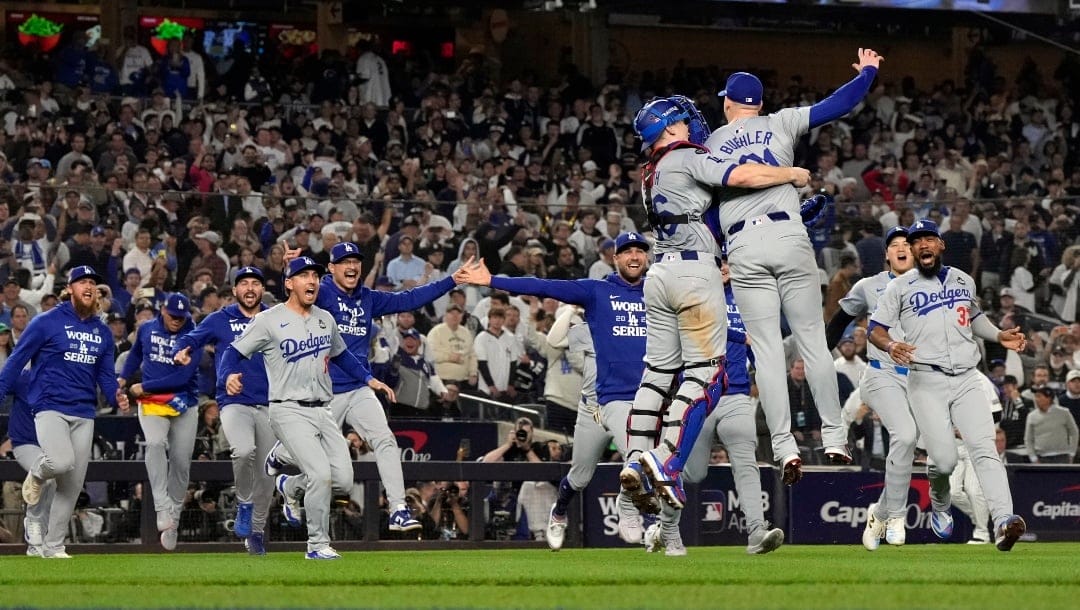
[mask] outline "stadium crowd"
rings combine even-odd
[[[451,73],[437,72],[422,61],[385,60],[365,41],[349,59],[330,51],[275,69],[240,50],[224,60],[212,60],[186,41],[173,41],[165,57],[157,58],[128,32],[120,49],[87,48],[75,39],[52,57],[7,54],[0,58],[0,364],[34,316],[55,306],[66,270],[87,264],[109,281],[99,288],[102,315],[112,330],[120,367],[138,326],[155,318],[170,292],[189,295],[197,319],[232,303],[232,276],[242,265],[262,268],[269,300],[283,300],[283,255],[291,247],[325,265],[332,245],[350,240],[362,248],[364,283],[379,290],[402,291],[444,278],[475,255],[495,274],[561,279],[598,278],[612,272],[613,239],[623,231],[649,230],[641,200],[639,145],[630,126],[634,114],[652,95],[682,93],[692,97],[715,128],[723,120],[717,93],[725,75],[716,67],[635,74],[612,73],[598,87],[567,63],[553,83],[529,74],[509,78],[477,48]],[[986,370],[1002,396],[1004,437],[1010,460],[1072,461],[1077,437],[1061,439],[1057,413],[1064,409],[1080,421],[1080,224],[1080,65],[1070,59],[1055,68],[1028,62],[1018,74],[1000,74],[986,55],[974,52],[964,82],[919,83],[887,72],[857,111],[816,131],[799,143],[797,164],[813,170],[812,190],[832,194],[836,203],[810,232],[818,257],[826,316],[858,278],[881,271],[884,231],[926,217],[947,228],[945,262],[978,278],[985,308],[1000,327],[1019,325],[1032,341],[1021,356],[986,349]],[[459,417],[462,392],[512,404],[544,403],[550,413],[576,409],[581,387],[580,366],[544,340],[560,303],[461,286],[422,310],[384,317],[370,349],[374,375],[396,389],[398,402],[387,406],[390,417]],[[429,538],[467,529],[466,482],[420,483],[407,495]],[[228,445],[219,423],[212,358],[203,358],[197,459],[228,458]],[[791,352],[788,384],[794,427],[812,463],[820,426],[798,354]],[[856,401],[846,408],[863,465],[881,466],[887,446],[875,416]],[[855,390],[865,359],[865,321],[849,329],[835,351],[843,401]],[[794,78],[766,89],[765,109],[812,103],[826,94],[808,79]],[[508,438],[500,459],[561,459],[562,447]],[[195,485],[190,506],[209,514],[219,491]],[[364,440],[349,432],[356,458],[365,453]],[[765,441],[758,457],[771,461]]]

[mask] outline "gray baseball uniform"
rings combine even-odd
[[[308,533],[308,553],[329,547],[329,517],[332,487],[347,492],[353,481],[352,465],[346,442],[336,421],[327,405],[333,396],[328,368],[330,359],[346,350],[332,315],[313,305],[305,317],[291,310],[283,303],[258,314],[231,347],[245,358],[256,352],[263,353],[269,384],[269,412],[271,427],[303,474],[289,478],[285,493],[296,498],[303,491]]]
[[[877,518],[884,520],[893,517],[903,517],[906,513],[915,445],[918,432],[908,403],[907,386],[908,369],[896,364],[889,355],[868,342],[867,355],[869,363],[862,376],[859,388],[862,401],[879,416],[889,435],[889,447],[885,475],[885,485],[876,506]],[[859,280],[838,303],[845,313],[857,318],[871,314],[876,310],[879,300],[894,275],[887,270]],[[903,332],[899,327],[889,328],[890,336],[897,341],[904,341]]]
[[[974,527],[972,538],[981,541],[990,542],[990,534],[988,529],[989,509],[977,476],[962,440],[956,439],[958,458],[957,466],[950,477],[951,495],[952,504],[968,516]],[[1000,399],[992,381],[984,375],[980,375],[979,381],[984,395],[984,401],[992,415],[1002,410]]]
[[[994,444],[994,423],[987,406],[977,367],[981,357],[971,324],[983,315],[975,300],[976,284],[968,274],[954,268],[944,267],[936,277],[926,277],[915,268],[890,282],[871,317],[871,330],[879,325],[889,330],[900,327],[907,343],[916,347],[908,378],[909,401],[932,465],[928,469],[931,481],[931,500],[934,511],[947,512],[951,504],[949,476],[957,466],[958,455],[954,438],[954,426],[962,436],[995,522],[1012,514],[1012,500],[1005,470]]]
[[[36,521],[41,527],[42,539],[33,539],[27,534],[28,547],[27,555],[41,555],[43,542],[48,530],[51,506],[56,492],[56,482],[53,478],[43,484],[39,502],[35,505],[26,507],[26,521]],[[43,454],[39,446],[31,444],[24,444],[13,447],[14,458],[25,471],[30,472],[34,465]],[[24,529],[26,529],[26,524],[24,520]]]
[[[646,165],[643,175],[648,214],[657,238],[653,250],[656,262],[649,268],[644,288],[647,322],[646,367],[629,422],[628,460],[633,461],[637,453],[649,450],[657,426],[662,404],[676,374],[684,370],[684,380],[665,414],[661,446],[677,447],[691,402],[713,383],[726,348],[726,311],[722,277],[718,263],[719,245],[702,218],[712,201],[712,189],[723,184],[736,165],[696,148],[674,148],[655,162]]]
[[[814,252],[800,217],[799,192],[789,184],[758,190],[722,188],[716,192],[721,230],[728,243],[728,256],[735,297],[740,305],[748,334],[753,338],[760,398],[773,438],[773,454],[781,459],[800,453],[792,434],[785,380],[787,371],[780,329],[781,310],[792,331],[822,422],[822,438],[825,449],[846,447],[847,435],[842,423],[836,375],[826,343],[820,289]],[[786,167],[793,164],[795,142],[809,130],[810,107],[781,110],[771,115],[738,119],[713,132],[704,145],[715,155],[743,162],[754,162]]]

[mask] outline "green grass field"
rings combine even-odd
[[[872,610],[930,608],[1026,609],[1075,608],[1080,604],[1080,543],[1020,544],[1010,553],[999,553],[993,546],[913,545],[867,552],[860,546],[785,546],[772,555],[749,557],[738,547],[689,548],[689,557],[670,558],[633,549],[567,549],[557,554],[542,550],[397,552],[352,552],[333,562],[305,561],[300,553],[275,553],[258,559],[239,554],[116,555],[80,555],[64,562],[22,557],[0,557],[0,606],[126,607],[605,608],[799,608],[868,608]]]

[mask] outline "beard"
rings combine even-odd
[[[96,299],[92,301],[90,305],[83,305],[80,300],[76,298],[72,298],[72,304],[77,314],[81,318],[87,318],[97,314],[99,310],[99,305]]]
[[[925,266],[921,259],[922,258],[916,260],[916,266],[922,276],[929,278],[936,277],[942,267],[942,260],[940,255],[936,255],[929,267]]]

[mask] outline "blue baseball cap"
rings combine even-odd
[[[104,279],[90,266],[84,265],[80,266],[74,267],[69,271],[68,280],[69,285],[88,277],[94,280],[96,284],[104,284]]]
[[[908,228],[908,232],[907,239],[909,243],[914,241],[916,238],[929,235],[940,238],[940,233],[938,225],[934,222],[930,220],[923,219],[916,222]]]
[[[647,252],[650,248],[649,242],[641,234],[634,232],[627,232],[619,235],[615,240],[615,244],[616,254],[620,253],[626,248],[633,246],[639,247]]]
[[[761,81],[754,75],[744,72],[737,72],[730,75],[726,82],[725,89],[718,94],[719,97],[725,97],[736,103],[754,106],[761,104],[763,95],[763,87]]]
[[[351,242],[341,242],[332,247],[330,255],[330,262],[336,264],[348,258],[356,258],[362,260],[363,255],[358,246]]]
[[[411,337],[420,340],[422,335],[415,328],[411,328],[404,331],[400,332],[401,338],[406,338]]]
[[[246,266],[238,269],[234,279],[234,285],[238,284],[243,278],[256,278],[261,282],[265,283],[264,275],[259,268],[251,266]]]
[[[906,238],[909,233],[907,227],[901,226],[896,226],[888,230],[886,234],[885,239],[885,243],[886,249],[895,237],[901,236]]]
[[[105,235],[105,230],[101,225],[92,227],[90,232],[91,236],[101,236]]]
[[[286,279],[291,278],[304,271],[310,269],[314,269],[319,275],[323,275],[325,271],[321,265],[309,257],[304,256],[293,259],[289,262]]]
[[[171,316],[181,318],[190,318],[191,314],[191,307],[189,299],[181,293],[171,293],[167,298],[163,310]]]

